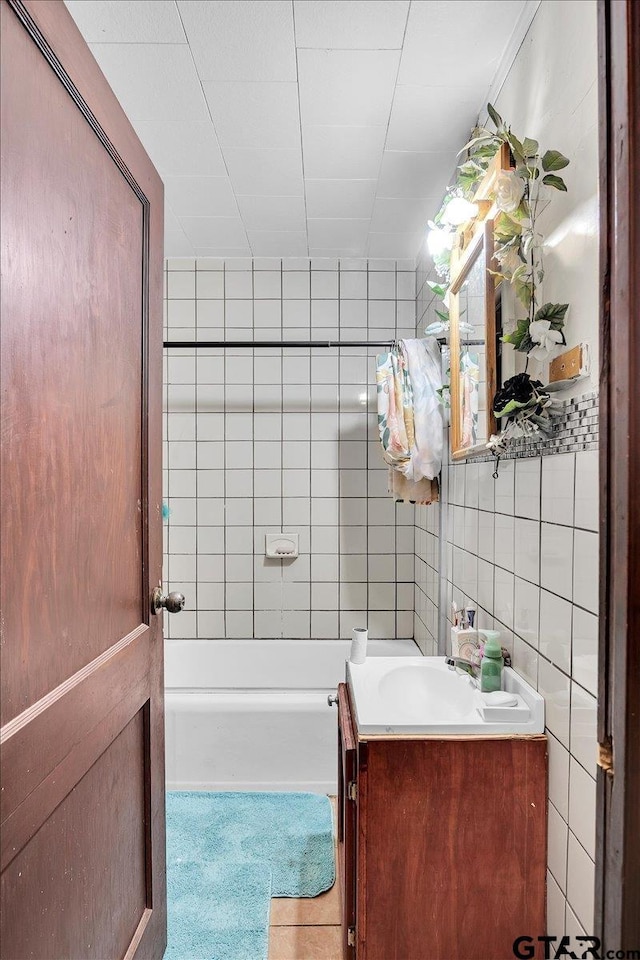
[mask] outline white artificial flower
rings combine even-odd
[[[528,355],[534,359],[542,362],[548,359],[557,344],[562,342],[563,338],[561,331],[551,329],[551,324],[549,320],[540,320],[536,321],[532,321],[529,326],[529,334],[533,342],[538,345],[529,351]]]
[[[517,210],[523,197],[525,188],[523,180],[513,171],[500,171],[496,178],[496,204],[498,209],[506,213],[512,213]]]
[[[516,270],[523,265],[523,261],[518,252],[514,247],[510,247],[501,251],[497,250],[495,253],[495,259],[499,261],[500,271],[504,276],[511,277]]]

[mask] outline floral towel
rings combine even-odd
[[[376,381],[377,385],[378,423],[384,460],[390,465],[400,470],[410,462],[411,448],[414,439],[413,430],[413,412],[410,382],[404,356],[395,347],[389,352],[377,356]]]
[[[441,469],[444,439],[444,424],[439,392],[442,387],[442,363],[440,349],[434,337],[423,339],[406,339],[401,341],[401,348],[406,361],[411,388],[411,397],[413,409],[413,440],[410,463],[405,471],[409,479],[418,480],[422,478],[432,479],[439,475]]]
[[[438,484],[435,478],[440,469],[442,450],[442,415],[437,402],[437,390],[441,385],[441,374],[437,344],[433,341],[437,355],[421,341],[402,341],[401,346],[377,357],[377,389],[379,433],[384,459],[390,465],[389,490],[397,501],[426,504],[438,499]],[[429,440],[435,445],[435,450],[430,447]],[[435,407],[432,401],[435,396]]]

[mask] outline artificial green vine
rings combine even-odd
[[[471,201],[494,156],[504,143],[508,146],[516,168],[499,172],[496,182],[496,204],[498,211],[494,221],[495,256],[498,266],[495,276],[511,284],[518,299],[526,311],[526,317],[516,319],[516,329],[502,337],[503,342],[512,344],[515,349],[541,361],[547,359],[552,349],[559,343],[566,343],[563,330],[568,304],[538,303],[538,287],[544,277],[541,254],[541,237],[535,226],[543,188],[547,187],[566,192],[566,183],[556,172],[563,169],[571,162],[556,149],[541,153],[538,141],[527,137],[521,140],[514,134],[492,105],[488,103],[487,112],[495,130],[481,127],[475,129],[472,137],[462,150],[466,157],[459,167],[456,183],[447,193],[440,210],[430,225],[436,231],[446,223],[446,208],[452,198],[461,196]],[[443,283],[428,282],[437,296],[446,301],[450,272],[450,250],[444,248],[434,256],[434,264]],[[436,311],[441,321],[449,323],[448,308]]]

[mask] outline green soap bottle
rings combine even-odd
[[[502,690],[502,671],[504,664],[499,632],[491,630],[479,631],[484,634],[485,639],[483,656],[480,667],[480,692],[490,692]]]

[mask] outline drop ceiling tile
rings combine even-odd
[[[297,84],[285,82],[236,82],[232,83],[206,82],[204,86],[205,95],[210,108],[216,131],[222,147],[253,148],[297,148],[300,143],[300,125]]]
[[[294,0],[296,43],[298,48],[379,49],[400,49],[402,45],[409,3],[405,0],[351,0],[348,4],[342,0]]]
[[[303,124],[387,125],[391,106],[400,55],[399,51],[298,50],[298,62],[301,115]]]
[[[345,180],[378,178],[386,133],[386,127],[346,126],[308,126],[303,128],[303,149],[305,177],[309,179],[338,179]]]
[[[98,0],[65,0],[66,5],[87,42],[132,43],[187,43],[175,3],[171,0]]]
[[[407,258],[414,260],[424,238],[424,234],[417,234],[413,235],[404,233],[393,234],[389,233],[376,233],[370,232],[368,240],[367,256],[371,258],[387,258],[400,259]]]
[[[344,249],[344,256],[362,256],[365,250],[370,221],[369,219],[308,219],[308,227],[309,245],[313,248],[334,248]]]
[[[195,255],[200,258],[214,258],[218,259],[223,258],[225,262],[225,268],[228,270],[233,268],[229,266],[228,258],[249,258],[249,263],[251,260],[251,251],[247,240],[244,245],[236,247],[222,246],[224,247],[195,247]]]
[[[91,45],[91,50],[120,102],[130,121],[155,120],[208,120],[209,116],[205,101],[188,46],[175,44],[100,43]]]
[[[195,247],[212,247],[221,248],[225,246],[234,247],[242,247],[246,241],[246,232],[240,217],[220,217],[190,216],[180,218],[180,223],[186,234]]]
[[[367,261],[364,255],[355,259],[348,249],[338,247],[326,248],[317,247],[313,248],[310,247],[310,256],[316,259],[317,263],[326,262],[333,262],[338,259],[347,261],[357,259]],[[357,308],[361,319],[356,320],[355,324],[366,327],[366,309],[364,317],[362,319],[360,308],[364,302],[365,309],[366,307],[366,302],[361,300],[350,300],[342,304],[341,308],[342,326],[349,325],[347,321],[353,316],[350,311],[350,307]],[[353,334],[356,337],[360,334]]]
[[[248,231],[304,232],[306,228],[305,206],[303,197],[253,196],[240,196],[237,201],[243,221]]]
[[[161,176],[208,176],[213,177],[226,176],[226,169],[212,123],[208,120],[199,122],[163,121],[137,121],[133,125],[151,159]]]
[[[166,184],[167,255],[307,257],[371,257],[373,262],[394,258],[412,261],[424,241],[424,222],[434,215],[455,169],[455,155],[473,123],[526,0],[348,0],[84,0],[70,0],[67,4]]]
[[[372,211],[377,180],[373,179],[354,180],[324,179],[306,179],[305,183],[307,215],[311,218],[329,217],[334,218],[369,218]]]
[[[447,85],[451,80],[453,71],[463,72],[465,85],[477,86],[480,98],[488,89],[526,0],[458,0],[454,3],[438,0],[413,0],[409,14],[398,80],[399,84]]]
[[[233,191],[228,177],[165,177],[165,195],[173,211],[178,218],[189,217],[238,217],[238,209]]]
[[[249,238],[253,255],[260,256],[307,257],[307,242],[306,231],[249,231]]]
[[[179,0],[178,6],[200,77],[204,81],[297,81],[292,5],[288,0],[243,0],[239,2],[224,0]]]
[[[389,198],[419,198],[441,196],[449,179],[453,179],[455,161],[450,153],[401,152],[385,150],[383,157],[376,197]]]
[[[223,151],[236,195],[261,196],[303,196],[302,161],[300,149],[232,149]]]
[[[370,230],[375,233],[395,233],[406,232],[413,235],[421,230],[426,229],[427,222],[434,204],[439,202],[438,197],[433,200],[409,198],[397,199],[383,199],[379,198],[375,200]]]
[[[165,201],[164,222],[164,253],[165,257],[174,257],[193,256],[194,252],[193,246],[187,237],[182,227],[170,208]]]
[[[391,113],[386,145],[387,150],[426,152],[450,151],[452,158],[468,137],[469,132],[476,122],[479,107],[478,88],[465,88],[434,87],[411,85],[397,85]]]

